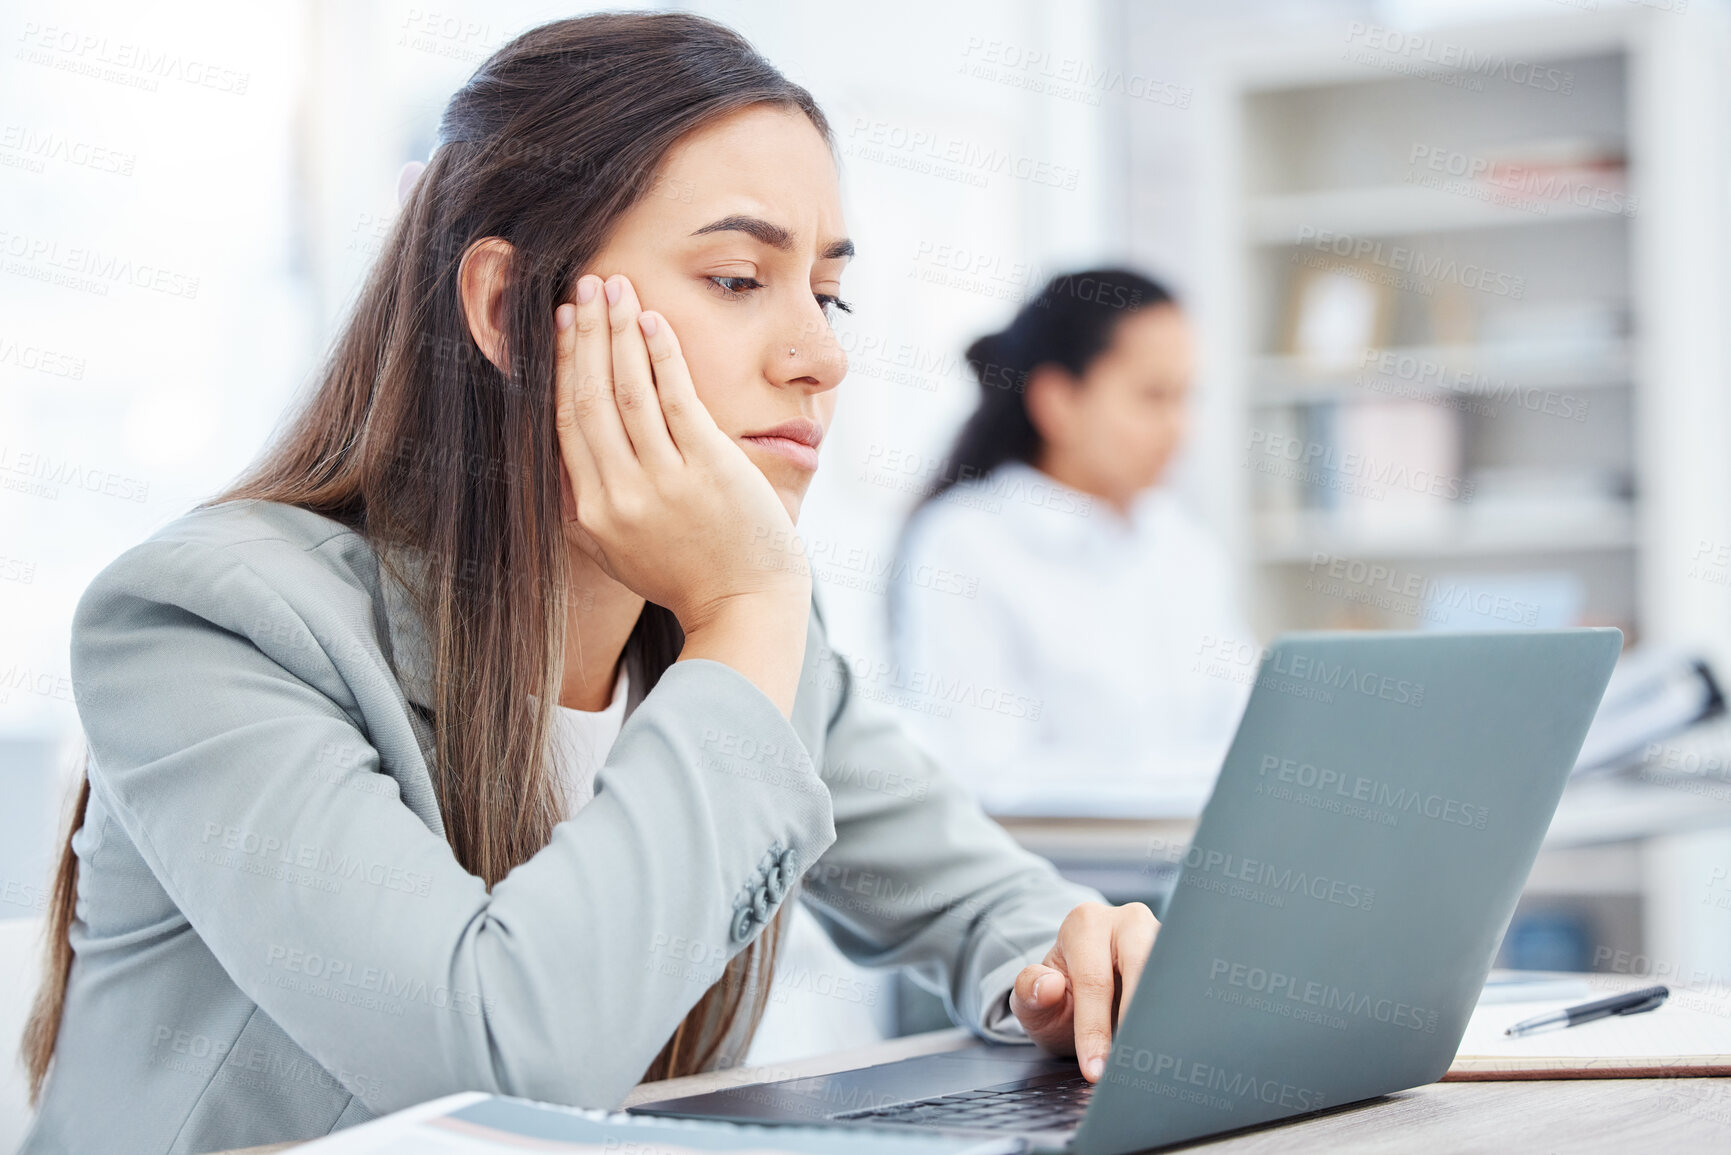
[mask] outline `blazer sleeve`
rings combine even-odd
[[[831,792],[837,841],[805,878],[807,903],[843,953],[862,966],[907,966],[920,983],[944,997],[951,1019],[982,1037],[1004,1042],[1026,1042],[1018,1023],[1009,1017],[1007,1000],[1017,972],[1046,955],[1066,914],[1079,903],[1105,901],[1098,891],[1064,880],[1050,863],[1018,845],[933,758],[889,707],[860,692],[848,660],[829,647],[825,638],[821,645],[822,675],[841,689],[827,732],[820,773]]]
[[[730,665],[699,659],[676,662],[627,720],[600,773],[601,792],[490,891],[391,789],[332,789],[322,750],[344,749],[348,775],[376,774],[380,758],[358,724],[362,698],[395,692],[395,682],[352,688],[334,674],[333,647],[364,638],[365,596],[346,643],[311,630],[285,594],[295,590],[274,558],[200,541],[150,540],[129,551],[95,578],[75,610],[71,662],[76,702],[93,757],[90,778],[175,905],[232,981],[326,1070],[351,1072],[371,1085],[366,1105],[381,1113],[458,1091],[479,1090],[592,1107],[615,1107],[742,942],[734,941],[738,894],[761,880],[764,861],[790,850],[801,864],[816,861],[836,837],[828,793],[792,727],[766,695]],[[786,768],[806,789],[769,784],[706,737],[724,728],[756,748],[788,752]]]

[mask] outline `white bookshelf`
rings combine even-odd
[[[1569,574],[1581,592],[1580,619],[1621,626],[1632,641],[1690,646],[1731,672],[1731,577],[1699,569],[1701,548],[1731,543],[1731,228],[1727,17],[1714,5],[1692,4],[1685,13],[1621,4],[1520,22],[1425,30],[1459,55],[1565,70],[1573,83],[1567,96],[1486,77],[1479,89],[1344,52],[1341,26],[1273,49],[1236,50],[1215,69],[1220,84],[1197,104],[1209,121],[1207,268],[1198,307],[1205,345],[1194,450],[1198,475],[1216,479],[1208,513],[1232,542],[1260,639],[1290,628],[1423,626],[1413,602],[1361,595],[1372,583],[1329,587],[1316,576],[1336,559],[1421,584],[1453,575],[1491,583],[1533,574]],[[1723,862],[1731,832],[1674,829],[1601,837],[1563,857],[1540,857],[1528,895],[1639,896],[1637,947],[1658,958],[1689,959],[1731,978],[1731,920],[1703,918],[1699,898],[1706,862]],[[1521,276],[1520,304],[1430,278],[1431,295],[1397,287],[1372,343],[1377,355],[1321,364],[1292,347],[1291,300],[1301,255],[1325,232],[1380,248],[1385,271],[1397,246]],[[1274,478],[1255,467],[1254,438],[1296,437],[1303,446],[1378,426],[1339,417],[1356,405],[1397,400],[1447,419],[1411,422],[1428,465],[1451,454],[1459,478],[1476,482],[1473,499],[1385,503],[1316,495],[1314,478]],[[1633,211],[1495,197],[1469,186],[1432,187],[1411,178],[1415,146],[1512,163],[1572,141],[1607,146],[1626,161],[1596,174],[1634,204]],[[1578,421],[1506,404],[1485,413],[1486,381],[1584,401],[1587,417]],[[1445,364],[1442,378],[1422,380],[1381,366]]]
[[[1400,236],[1600,219],[1603,210],[1565,200],[1559,203],[1536,202],[1526,209],[1493,201],[1475,200],[1447,191],[1414,184],[1393,184],[1344,189],[1253,196],[1246,205],[1246,231],[1254,243],[1283,246],[1305,225],[1366,237]]]
[[[1620,338],[1598,341],[1505,342],[1497,346],[1468,347],[1432,345],[1395,346],[1378,351],[1403,362],[1423,364],[1444,363],[1492,380],[1517,380],[1532,387],[1590,389],[1623,387],[1631,377],[1632,348],[1629,341]],[[1257,406],[1273,406],[1309,400],[1340,399],[1362,395],[1358,369],[1318,371],[1296,357],[1275,355],[1255,358],[1250,371],[1257,384],[1251,403]],[[1442,383],[1437,391],[1451,389],[1450,383]],[[1453,391],[1469,397],[1468,391],[1454,387]]]
[[[1509,61],[1471,85],[1441,81],[1441,63],[1416,76],[1395,54],[1347,53],[1332,27],[1313,41],[1234,55],[1220,68],[1221,84],[1205,107],[1221,142],[1209,177],[1212,212],[1199,453],[1210,476],[1227,478],[1213,513],[1235,543],[1258,632],[1341,626],[1411,628],[1423,621],[1412,598],[1393,608],[1345,591],[1317,592],[1317,557],[1395,566],[1410,584],[1467,578],[1490,586],[1528,574],[1570,574],[1584,621],[1621,626],[1632,640],[1686,642],[1731,659],[1731,590],[1689,574],[1698,543],[1731,538],[1726,312],[1724,30],[1716,13],[1630,9],[1426,32],[1433,42],[1474,60]],[[1315,266],[1396,283],[1381,290],[1381,319],[1362,357],[1322,362],[1294,346],[1294,299],[1300,279]],[[1276,439],[1287,449],[1368,455],[1367,468],[1271,476]],[[1463,499],[1354,483],[1436,473]],[[1498,78],[1525,69],[1567,80],[1567,93]],[[1413,435],[1365,442],[1368,413]],[[1502,276],[1503,293],[1478,290],[1471,269]],[[1494,162],[1495,182],[1453,170]],[[1426,379],[1411,366],[1443,367]]]

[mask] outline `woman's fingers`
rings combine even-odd
[[[556,347],[556,429],[562,457],[574,499],[585,493],[599,493],[600,481],[594,456],[577,419],[575,403],[579,370],[576,361],[578,304],[564,303],[557,307],[555,313]]]
[[[623,426],[640,461],[651,468],[677,463],[680,459],[662,413],[645,333],[638,320],[642,311],[633,286],[623,274],[616,274],[605,281],[609,321],[614,394]]]
[[[1082,1072],[1090,1082],[1098,1082],[1109,1059],[1113,1037],[1144,969],[1160,924],[1145,904],[1135,902],[1118,907],[1086,902],[1072,909],[1060,927],[1058,938],[1042,965],[1026,967],[1019,973],[1011,997],[1011,1007],[1031,1037],[1054,1054],[1073,1049]]]
[[[640,325],[645,335],[661,409],[667,428],[678,451],[689,460],[704,439],[722,435],[712,416],[698,398],[677,337],[662,315],[651,311],[640,314]]]
[[[1099,1082],[1111,1047],[1116,978],[1109,933],[1098,933],[1105,929],[1089,919],[1062,947],[1068,980],[1072,991],[1074,1043],[1079,1067],[1089,1082]]]
[[[1030,1038],[1055,1053],[1069,1053],[1073,1051],[1073,1040],[1067,995],[1068,984],[1063,971],[1046,964],[1032,964],[1019,971],[1010,995],[1010,1008]]]
[[[1122,1023],[1139,982],[1160,925],[1146,904],[1135,902],[1115,908],[1116,917],[1113,932],[1113,954],[1116,962],[1121,992],[1114,1030]]]
[[[599,277],[585,274],[577,283],[574,366],[568,393],[562,390],[559,406],[560,427],[574,426],[586,441],[600,478],[629,477],[636,467],[636,457],[624,427],[614,395],[611,343],[607,300]]]

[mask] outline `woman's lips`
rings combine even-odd
[[[814,472],[818,464],[818,452],[816,448],[803,442],[782,436],[766,436],[744,435],[739,440],[761,446],[768,451],[783,457],[806,470]]]

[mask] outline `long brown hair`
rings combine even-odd
[[[516,37],[482,65],[444,110],[435,151],[411,192],[310,394],[254,466],[205,506],[247,498],[291,504],[330,517],[365,535],[414,599],[433,657],[434,772],[447,835],[457,861],[491,885],[543,847],[565,813],[558,772],[546,754],[571,603],[554,414],[554,308],[567,299],[622,214],[647,195],[690,196],[656,180],[661,163],[676,141],[722,115],[762,102],[800,110],[835,149],[832,129],[814,101],[727,27],[692,14],[601,13],[547,24]],[[693,1005],[643,1076],[659,1079],[709,1069],[736,1034],[749,1041],[762,1014],[781,931],[779,915]],[[73,956],[67,934],[75,915],[77,862],[68,833],[50,899],[46,969],[22,1047],[34,1103],[53,1055]],[[515,248],[504,302],[507,368],[496,368],[472,341],[460,298],[457,267],[475,240],[502,236]],[[623,655],[633,682],[647,692],[679,654],[684,636],[673,613],[651,602],[634,626]],[[89,789],[85,778],[72,815],[72,833],[81,824]],[[418,562],[414,577],[392,564],[392,553]]]

